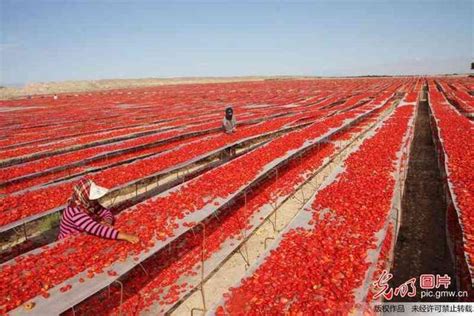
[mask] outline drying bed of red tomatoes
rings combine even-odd
[[[6,181],[33,173],[43,171],[55,167],[63,166],[89,158],[105,152],[108,152],[146,144],[152,142],[157,141],[178,135],[179,133],[175,131],[171,132],[165,132],[154,135],[137,138],[121,142],[117,144],[111,144],[89,148],[48,157],[38,160],[22,164],[18,166],[11,166],[4,169],[8,174],[3,175],[1,181]]]
[[[150,241],[135,245],[94,238],[90,236],[82,235],[67,239],[38,254],[32,254],[16,258],[14,264],[3,265],[0,276],[4,281],[0,289],[0,305],[9,310],[16,307],[23,302],[43,293],[45,285],[49,288],[62,282],[82,271],[88,271],[91,277],[96,273],[100,273],[113,263],[147,250],[155,244],[151,240],[166,240],[178,226],[176,221],[213,203],[214,200],[226,197],[254,179],[264,166],[278,158],[286,155],[290,150],[300,148],[309,139],[314,139],[339,126],[348,119],[356,117],[362,110],[353,111],[336,115],[298,131],[291,132],[274,140],[250,153],[212,170],[184,184],[180,189],[136,205],[131,211],[120,214],[116,226],[121,231],[136,231],[142,241]],[[372,109],[374,105],[361,106],[366,112]],[[26,276],[23,271],[29,271]]]
[[[206,119],[198,122],[195,117],[185,120],[180,120],[178,124],[182,127],[177,131],[170,131],[160,132],[147,136],[138,137],[116,143],[77,150],[73,152],[46,157],[38,161],[29,162],[17,166],[7,167],[5,172],[2,176],[1,180],[2,182],[32,173],[45,170],[51,168],[65,165],[92,157],[98,154],[147,144],[175,136],[188,133],[202,131],[215,128],[220,127],[220,123],[221,113],[206,117]],[[240,122],[255,119],[262,119],[262,114],[268,117],[268,113],[263,113],[256,114],[237,113]],[[84,144],[85,143],[75,139],[72,142]],[[171,126],[160,126],[154,128],[167,128]],[[186,128],[187,123],[194,123]],[[58,148],[63,145],[57,144]],[[94,140],[98,139],[96,134]]]
[[[472,161],[474,161],[474,144],[471,139],[474,139],[474,129],[472,121],[462,115],[452,107],[433,83],[429,84],[429,100],[431,109],[434,116],[438,131],[438,134],[444,154],[444,158],[449,185],[454,202],[463,232],[464,249],[471,274],[473,274],[474,258],[474,170],[472,167]]]
[[[121,134],[132,131],[128,129],[117,131],[110,131],[105,133],[105,136],[101,135],[101,130],[97,128],[96,132],[91,135],[87,136],[68,138],[67,137],[58,142],[54,142],[49,144],[34,145],[28,146],[22,146],[21,148],[13,149],[10,153],[7,149],[7,151],[0,151],[1,156],[10,157],[17,156],[18,153],[19,155],[21,150],[24,155],[29,150],[28,154],[34,153],[35,149],[41,151],[50,150],[55,148],[59,149],[74,144],[82,144],[88,141],[97,141],[100,137],[104,137],[109,138],[113,135],[124,136]],[[74,114],[77,114],[72,117],[84,115],[84,107],[78,106],[85,100],[80,99],[73,102],[74,108],[70,111]],[[44,134],[52,133],[55,130],[48,126],[47,128],[41,129],[35,129],[33,136],[37,138],[39,134],[45,136]],[[272,104],[277,105],[290,102],[291,98],[283,98],[280,100],[272,100]],[[90,123],[86,121],[82,121],[80,128],[89,131],[91,128],[93,131],[93,126],[89,126]],[[73,126],[62,127],[62,125],[58,125],[61,126],[57,133],[64,133],[64,131],[75,130],[75,127]],[[175,122],[165,122],[161,124],[160,123],[159,127],[166,127],[175,126],[178,124]],[[283,108],[273,107],[271,112],[276,113],[280,113],[286,110]],[[211,108],[208,106],[202,106],[197,108],[205,112],[209,112]],[[62,111],[67,105],[72,106],[68,104],[62,106],[58,106],[58,104],[54,104],[55,101],[50,104],[56,106],[54,109],[60,108]],[[150,127],[144,126],[138,126],[133,129],[150,129]],[[110,102],[110,99],[107,103],[111,106],[115,106],[118,102]],[[9,140],[13,137],[18,137],[18,133],[11,133]],[[177,113],[172,111],[173,108],[168,108],[175,118]],[[185,118],[190,116],[185,114],[185,112],[178,113]],[[114,109],[114,116],[120,117],[120,120],[122,120],[123,114],[119,115],[115,115],[115,108]],[[257,115],[261,115],[262,113],[259,109],[256,113],[254,109],[253,111]],[[92,125],[94,125],[96,121],[100,121],[100,116],[93,121]],[[48,112],[47,117],[55,116]],[[127,120],[131,120],[128,117],[131,113],[127,113]],[[34,111],[35,117],[39,115]],[[101,107],[104,107],[103,103],[100,103]],[[156,117],[151,116],[155,119],[153,120],[156,121]],[[128,108],[125,110],[130,111],[130,109]],[[189,121],[196,118],[188,119]],[[300,95],[303,91],[305,90],[301,90]],[[72,115],[69,113],[68,117]],[[211,114],[211,116],[215,115],[217,114]],[[134,100],[135,103],[138,100]],[[137,114],[136,112],[131,114]],[[152,130],[157,127],[153,127]],[[127,102],[126,100],[122,102]],[[29,151],[30,149],[34,151]],[[109,124],[112,122],[108,122]],[[291,91],[292,89],[288,90]],[[140,110],[141,108],[137,109]]]
[[[95,181],[102,185],[110,188],[130,182],[145,177],[226,145],[253,136],[277,130],[303,117],[307,116],[312,111],[301,114],[278,118],[252,126],[242,128],[236,133],[224,136],[218,135],[206,137],[204,136],[198,137],[198,142],[194,142],[167,153],[137,161],[129,164],[113,167],[97,173],[88,175]],[[6,214],[0,218],[0,225],[5,225],[29,216],[45,212],[58,207],[62,205],[69,195],[74,181],[67,182],[55,184],[47,187],[19,193],[14,195],[7,196],[0,207],[0,213]],[[318,116],[322,116],[328,113],[333,113],[333,110],[327,110],[323,111],[317,109],[313,111]]]
[[[5,172],[2,176],[1,181],[7,181],[36,172],[45,171],[51,168],[60,167],[67,167],[61,171],[48,173],[47,175],[38,177],[33,179],[19,181],[14,184],[6,184],[1,190],[8,194],[41,183],[45,183],[54,179],[59,179],[65,174],[75,174],[69,170],[73,168],[77,169],[86,170],[88,166],[103,166],[114,162],[123,161],[129,158],[146,154],[162,152],[164,147],[173,144],[176,146],[186,141],[191,141],[192,139],[171,141],[158,146],[146,149],[137,149],[126,154],[122,154],[112,158],[108,157],[106,153],[112,153],[121,150],[129,150],[134,147],[146,145],[159,141],[164,141],[177,136],[194,132],[201,132],[219,127],[220,123],[215,121],[211,123],[200,124],[176,131],[163,132],[148,136],[139,137],[117,143],[89,148],[45,158],[39,160],[26,163],[5,168]],[[77,167],[77,163],[89,158],[99,155],[103,156],[103,158],[81,165],[81,167]],[[253,119],[258,117],[253,115],[243,117]],[[193,136],[203,138],[203,135]]]
[[[119,307],[120,290],[114,286],[109,296],[104,297],[103,292],[92,297],[75,308],[76,315],[81,314],[95,314],[99,312],[118,315],[121,308],[123,315],[135,315],[155,304],[161,306],[174,304],[181,298],[181,294],[196,285],[184,283],[176,284],[180,278],[196,274],[199,270],[201,262],[201,256],[202,232],[198,231],[185,235],[179,247],[173,248],[173,252],[162,255],[158,254],[143,264],[149,275],[144,274],[141,269],[134,269],[123,282],[126,292],[123,305]],[[242,239],[242,231],[250,229],[254,227],[249,221],[259,208],[293,192],[295,187],[302,183],[307,178],[308,174],[320,167],[324,158],[334,153],[334,145],[328,144],[318,149],[314,149],[307,153],[302,161],[297,159],[293,161],[279,173],[278,179],[272,177],[247,196],[247,205],[241,202],[237,204],[206,224],[204,260],[208,259],[218,251],[222,249],[223,243],[229,240],[235,240],[235,244]],[[164,309],[158,312],[163,313]]]
[[[467,79],[458,79],[451,78],[447,79],[439,79],[435,81],[438,83],[442,90],[444,92],[448,99],[452,100],[460,110],[463,113],[470,115],[474,115],[474,98],[469,92],[470,90],[465,86],[461,84]]]
[[[215,123],[221,117],[216,113],[211,117],[207,117],[202,121],[198,115],[192,119],[188,118],[182,119],[176,119],[171,122],[165,122],[157,124],[150,122],[141,126],[116,129],[109,131],[105,130],[99,131],[85,135],[74,137],[69,137],[62,139],[54,140],[44,144],[32,144],[23,146],[16,148],[0,151],[0,155],[3,159],[10,158],[21,158],[32,154],[47,153],[51,156],[56,154],[59,150],[73,146],[82,145],[93,143],[118,141],[122,138],[127,137],[131,138],[136,134],[147,132],[150,133],[159,131],[161,129],[177,129],[185,127],[188,125],[202,123],[204,125],[211,120]],[[189,130],[192,131],[196,129],[195,127]]]
[[[89,167],[100,166],[104,166],[112,163],[126,160],[133,157],[142,155],[162,152],[164,148],[172,144],[176,146],[191,139],[175,141],[147,149],[137,149],[127,154],[122,154],[112,158],[107,157],[107,153],[125,149],[129,150],[137,146],[141,146],[159,141],[165,141],[176,136],[196,132],[201,132],[219,127],[220,123],[215,120],[211,123],[200,124],[176,131],[164,132],[153,135],[136,138],[118,143],[89,148],[45,158],[35,161],[5,168],[5,173],[2,174],[1,181],[6,181],[40,171],[46,171],[50,168],[61,167],[66,167],[66,169],[30,179],[15,182],[14,184],[6,184],[0,191],[3,193],[12,193],[39,184],[54,180],[60,179],[65,175],[70,175],[79,170],[85,170]],[[93,162],[86,163],[78,167],[77,163],[89,158],[99,155],[104,157]],[[261,116],[251,115],[241,115],[242,120],[253,120],[257,118],[261,119]],[[248,125],[252,121],[243,121]],[[193,137],[203,138],[203,135]],[[66,166],[71,164],[71,168]]]
[[[311,81],[260,82],[227,84],[216,84],[173,86],[154,88],[144,88],[133,91],[120,90],[71,95],[60,95],[59,100],[53,100],[51,96],[34,96],[29,100],[25,99],[8,101],[0,101],[0,106],[19,107],[28,106],[33,107],[23,111],[16,111],[15,115],[2,114],[2,124],[9,138],[0,141],[0,148],[36,140],[43,142],[63,136],[71,136],[78,135],[82,132],[101,131],[113,127],[126,127],[125,121],[137,125],[159,120],[174,119],[178,117],[190,117],[187,108],[192,108],[198,111],[215,109],[218,113],[226,104],[231,103],[237,107],[245,105],[266,103],[275,107],[286,104],[291,100],[305,99],[314,90],[324,91],[319,95],[328,96],[327,91],[345,92],[362,88],[369,91],[379,92],[381,87],[369,81],[359,80],[352,80],[347,82],[324,80],[319,82]],[[90,120],[90,108],[94,109],[94,121]]]
[[[158,129],[162,128],[179,127],[180,124],[185,124],[185,121],[179,121],[174,124],[174,126],[168,123],[154,124],[151,122],[142,124],[143,126],[116,129],[109,131],[106,129],[98,131],[94,133],[86,133],[89,135],[85,135],[73,137],[68,137],[52,141],[42,144],[35,144],[27,145],[16,148],[4,150],[0,152],[0,156],[4,159],[9,158],[18,158],[18,156],[28,155],[41,152],[49,152],[74,145],[108,140],[119,137],[123,137],[127,135],[133,136],[136,133],[147,132],[152,132]],[[58,131],[59,133],[63,131]]]
[[[389,213],[395,181],[392,174],[395,170],[396,161],[409,125],[414,116],[414,105],[405,105],[398,108],[373,137],[366,139],[357,151],[346,158],[344,170],[333,183],[318,191],[309,211],[313,213],[313,218],[309,223],[313,228],[294,228],[285,233],[277,247],[272,249],[261,265],[237,287],[230,289],[230,293],[224,294],[224,303],[216,309],[216,314],[233,313],[242,314],[309,313],[324,314],[351,311],[355,306],[353,291],[361,285],[368,267],[366,260],[368,250],[374,247],[375,233],[383,227]],[[323,210],[329,210],[325,215],[321,216]]]
[[[20,154],[28,154],[47,153],[47,157],[58,155],[63,148],[68,148],[75,144],[74,152],[81,151],[80,146],[90,145],[91,143],[96,146],[100,146],[101,142],[115,143],[119,142],[123,143],[122,148],[128,145],[132,145],[135,140],[150,138],[149,142],[153,141],[151,137],[156,137],[155,135],[160,129],[164,131],[169,130],[176,130],[181,134],[213,128],[220,127],[220,122],[221,114],[214,113],[210,116],[206,115],[204,119],[196,115],[195,117],[176,120],[172,122],[165,122],[157,125],[147,124],[148,126],[123,129],[116,131],[101,133],[95,133],[91,135],[78,137],[68,138],[64,140],[55,141],[45,144],[26,146],[11,150],[3,154],[12,156],[14,159],[21,158],[16,156]],[[267,113],[239,113],[239,119],[244,120],[258,118],[262,118]],[[151,136],[139,136],[142,132],[153,133]],[[124,137],[127,137],[132,140],[123,140]]]
[[[330,139],[333,142],[343,142],[343,143],[337,145],[337,147],[343,146],[345,141],[351,139],[355,134],[359,134],[364,128],[365,125],[369,124],[374,123],[380,118],[380,114],[385,111],[389,108],[395,104],[392,102],[387,102],[385,105],[374,111],[368,115],[363,119],[353,124],[349,129],[339,133]]]
[[[36,145],[37,144],[23,146],[18,148],[8,149],[0,152],[0,159],[5,160],[9,158],[20,158],[34,154],[53,151],[54,150],[64,148],[79,144],[84,144],[112,138],[129,134],[148,131],[153,131],[159,128],[159,126],[145,126],[147,127],[128,128],[123,130],[113,131],[97,134],[64,139],[44,144]]]
[[[44,142],[55,139],[59,136],[75,136],[85,132],[101,132],[107,129],[139,125],[169,118],[177,118],[182,110],[175,104],[178,100],[173,93],[166,95],[165,99],[159,97],[155,94],[134,94],[133,97],[114,94],[104,95],[96,93],[87,96],[62,97],[58,100],[54,100],[50,97],[46,98],[35,97],[31,100],[11,101],[3,101],[0,105],[13,106],[16,102],[20,105],[42,106],[30,110],[26,113],[20,110],[16,116],[10,119],[21,122],[21,127],[14,124],[12,129],[17,133],[6,140],[1,142],[0,147],[9,143],[15,143],[20,144],[27,141],[36,140]],[[159,108],[149,109],[139,106],[132,106],[124,108],[116,105],[127,103],[134,105],[149,103],[157,105],[168,101],[166,112]],[[41,125],[34,124],[28,129],[30,118],[42,118]],[[90,108],[94,108],[94,121],[89,119]],[[52,123],[47,124],[48,120]]]
[[[201,141],[191,143],[180,147],[175,150],[153,157],[148,158],[124,165],[109,168],[96,174],[89,175],[92,179],[101,185],[110,188],[151,175],[165,169],[226,145],[248,137],[255,136],[267,132],[275,131],[293,120],[293,116],[275,119],[267,122],[239,129],[236,133],[228,135],[218,135],[211,138],[203,136]],[[67,182],[55,184],[47,187],[14,195],[10,195],[4,198],[0,207],[0,225],[5,225],[23,218],[50,210],[60,206],[64,204],[70,194],[74,181],[67,181]]]
[[[272,100],[271,105],[281,105],[304,95],[304,90],[291,89],[294,87],[303,88],[315,83],[303,83],[288,82],[286,83],[247,83],[235,85],[187,85],[184,90],[181,86],[140,89],[130,94],[117,91],[109,93],[94,93],[76,96],[68,95],[62,96],[57,100],[53,100],[51,96],[47,97],[34,97],[30,100],[6,101],[0,101],[0,106],[32,106],[36,107],[23,111],[17,111],[14,116],[5,115],[5,124],[8,138],[0,141],[0,146],[4,147],[36,140],[43,142],[54,140],[61,136],[73,136],[93,132],[99,132],[112,128],[124,127],[128,125],[144,125],[152,122],[166,120],[173,120],[178,117],[190,118],[188,108],[194,108],[198,113],[219,113],[226,104],[230,102],[236,107],[254,102],[260,103],[264,100]],[[94,109],[94,121],[89,120],[91,108]],[[271,85],[279,86],[280,89],[269,89]],[[226,90],[235,87],[235,91],[230,92]],[[131,106],[121,107],[122,104]],[[38,124],[39,117],[42,124]]]
[[[181,94],[188,89],[182,89],[174,101],[167,103],[168,94],[162,94],[160,89],[138,89],[132,93],[124,91],[119,91],[100,93],[103,97],[102,101],[106,100],[105,110],[98,113],[98,122],[94,127],[87,121],[88,106],[78,107],[76,102],[71,101],[77,98],[90,101],[94,107],[101,107],[105,105],[97,103],[97,93],[77,96],[60,96],[60,100],[69,98],[71,102],[66,102],[61,107],[49,97],[35,97],[20,104],[7,104],[1,100],[0,105],[14,106],[33,105],[40,103],[49,103],[47,112],[42,109],[34,109],[27,113],[22,113],[17,117],[7,117],[1,128],[13,133],[16,128],[15,139],[8,137],[6,141],[0,140],[0,146],[6,146],[21,142],[34,141],[43,142],[42,137],[36,137],[40,135],[50,139],[69,133],[72,135],[97,129],[97,132],[101,130],[100,126],[105,127],[115,120],[114,117],[119,105],[129,102],[133,105],[117,116],[123,126],[126,121],[132,126],[133,121],[142,121],[152,117],[156,120],[174,119],[178,115],[188,116],[190,110],[186,110],[186,106],[193,105],[193,111],[207,111],[211,109],[201,101],[214,102],[215,108],[221,109],[229,101],[242,108],[252,103],[261,104],[263,100],[271,106],[264,111],[256,107],[252,109],[253,114],[271,113],[278,114],[294,110],[302,110],[301,106],[309,106],[326,98],[321,104],[328,105],[341,99],[341,95],[348,95],[346,103],[332,108],[343,111],[358,102],[364,100],[364,96],[350,97],[353,93],[347,91],[369,91],[378,97],[373,103],[381,102],[394,91],[395,87],[406,84],[407,80],[381,80],[376,86],[372,80],[359,80],[329,81],[310,81],[263,83],[245,83],[222,85],[210,85],[196,98],[196,91]],[[48,296],[45,292],[52,284],[56,285],[64,277],[56,275],[65,272],[67,278],[91,266],[90,276],[101,270],[100,266],[106,266],[116,259],[123,260],[123,256],[129,249],[119,252],[121,255],[112,260],[110,258],[96,264],[97,258],[91,258],[83,264],[79,260],[81,253],[77,253],[77,248],[93,241],[92,248],[101,249],[106,249],[106,241],[99,241],[87,236],[78,236],[58,250],[58,243],[51,247],[58,251],[52,260],[63,264],[58,270],[54,269],[55,264],[49,265],[49,270],[40,271],[47,274],[41,282],[39,291]],[[152,102],[136,108],[136,116],[124,119],[124,114],[128,115],[133,107],[137,102],[136,96],[153,96],[156,102],[156,96],[161,94],[164,107],[173,107],[177,110],[168,116],[162,111],[160,115],[156,115],[157,109],[157,103]],[[2,308],[7,305],[11,307],[31,294],[20,291],[18,297],[5,301],[0,304]],[[76,259],[72,260],[72,266],[66,266],[66,261],[60,258],[60,250],[67,251],[70,247],[73,251],[71,257]],[[40,256],[33,258],[29,254],[27,258],[17,258],[17,262],[28,260],[42,264],[50,260],[47,254],[45,259]],[[162,238],[172,233],[173,226],[169,227],[159,227],[164,232],[158,237]],[[315,87],[322,87],[334,93],[325,92],[312,94],[311,90]],[[314,118],[318,113],[311,115],[307,114],[300,117],[292,117],[293,123],[306,117]],[[132,229],[137,223],[132,218],[127,221],[126,227]],[[28,277],[34,274],[28,272],[25,279],[16,283],[25,285],[29,283]],[[294,100],[301,107],[287,106],[289,100]],[[73,125],[69,130],[65,123],[76,124],[80,127],[76,130]],[[215,87],[217,91],[211,98],[207,96],[213,92],[209,87]],[[61,193],[57,191],[51,191],[48,198]],[[228,88],[235,88],[237,93],[229,93]],[[79,110],[70,112],[65,109],[74,107]],[[40,197],[31,204],[42,203]],[[26,271],[31,267],[31,263],[25,263]],[[183,199],[184,203],[194,203],[188,199]],[[147,244],[142,246],[140,250],[151,246]],[[65,285],[65,292],[69,289],[71,285]],[[197,85],[196,90],[201,90],[202,85]],[[33,113],[38,115],[35,119],[31,119]],[[37,117],[44,117],[39,124]],[[171,94],[176,93],[177,88],[173,88]],[[159,214],[158,209],[153,209],[155,214]],[[262,86],[266,92],[262,97]],[[225,96],[221,95],[223,90],[226,90]],[[357,114],[362,110],[351,112]],[[185,97],[189,97],[192,102],[188,101]],[[380,94],[381,89],[387,91]],[[127,246],[121,244],[120,249]],[[130,95],[130,102],[126,97]],[[175,214],[178,219],[180,214]],[[333,119],[333,123],[339,123]],[[116,245],[110,242],[107,244]],[[213,179],[208,179],[209,183]],[[143,222],[138,222],[138,226]]]
[[[71,110],[71,112],[79,117],[75,120],[70,120],[62,122],[60,116],[52,111],[34,110],[28,113],[28,115],[36,115],[42,119],[43,124],[29,127],[28,124],[24,122],[26,118],[21,117],[21,113],[19,113],[21,124],[14,124],[8,127],[18,133],[11,138],[1,141],[2,146],[1,150],[14,148],[30,144],[40,144],[70,137],[78,137],[93,133],[109,132],[118,129],[123,129],[135,127],[139,127],[146,124],[147,121],[140,122],[134,119],[130,119],[124,118],[119,120],[115,119],[120,115],[110,115],[110,113],[101,113],[100,109],[95,121],[91,122],[84,118],[81,118],[77,108]],[[50,124],[45,122],[48,117],[54,118],[56,123]],[[58,107],[64,111],[65,107]],[[133,111],[130,111],[132,116],[134,115]],[[152,121],[155,117],[149,117]]]
[[[126,292],[123,305],[119,307],[120,297],[120,290],[116,287],[112,289],[111,294],[100,293],[85,301],[75,308],[76,314],[95,314],[99,312],[115,315],[121,312],[125,315],[136,315],[154,305],[152,312],[164,313],[169,309],[162,309],[177,302],[188,289],[194,288],[197,284],[178,283],[180,278],[194,275],[199,272],[201,261],[201,251],[202,237],[201,232],[185,234],[184,242],[170,254],[163,256],[159,254],[143,264],[148,274],[144,274],[142,270],[138,269],[133,270],[123,282]],[[255,214],[257,210],[281,198],[289,195],[317,169],[322,165],[324,159],[334,153],[335,147],[332,143],[328,143],[321,147],[313,149],[300,159],[293,160],[283,169],[279,173],[278,178],[270,178],[249,195],[247,195],[247,205],[241,203],[228,210],[216,220],[206,224],[204,260],[208,259],[222,248],[223,243],[231,239],[236,243],[243,238],[242,231],[255,228],[249,219]],[[330,139],[349,139],[354,133],[360,133],[362,125],[370,123],[373,117],[382,111],[378,110],[376,114],[371,115],[348,129]],[[259,218],[260,222],[265,218]]]
[[[62,171],[49,174],[26,180],[6,186],[4,190],[5,192],[10,193],[21,194],[23,190],[29,190],[26,192],[33,192],[35,185],[47,184],[54,180],[60,180],[64,177],[70,177],[76,175],[82,175],[86,173],[91,173],[100,172],[100,168],[114,167],[113,165],[121,162],[125,163],[135,159],[139,159],[162,153],[173,149],[184,144],[206,138],[206,136],[197,136],[196,138],[190,139],[179,140],[161,145],[151,148],[138,150],[126,154],[122,154],[111,158],[105,157],[99,160],[77,167],[73,167]]]
[[[379,257],[376,265],[376,269],[372,277],[372,282],[369,289],[366,299],[366,303],[371,304],[378,301],[382,301],[383,297],[378,297],[374,298],[375,294],[376,296],[381,289],[376,288],[373,282],[377,282],[384,271],[390,271],[393,254],[394,240],[394,229],[393,224],[390,224],[387,230],[386,235],[382,243]],[[367,312],[373,311],[373,306],[367,305]]]
[[[105,145],[87,149],[80,150],[69,153],[44,158],[39,161],[35,161],[18,166],[14,166],[6,169],[7,170],[2,177],[3,181],[26,175],[30,173],[40,171],[53,167],[61,166],[88,158],[107,151],[123,149],[128,147],[141,145],[152,142],[179,134],[213,128],[220,126],[220,122],[214,118],[211,123],[203,124],[198,124],[177,132],[167,132],[156,135],[141,137],[126,141],[124,141],[119,144]],[[31,185],[41,183],[41,180],[32,180],[28,183],[15,185],[13,188],[8,187],[5,189],[5,193],[10,193],[14,190],[25,188],[30,184]],[[241,113],[239,116],[239,120],[262,118],[262,113],[258,114],[249,114]],[[46,180],[51,180],[56,178],[52,173],[51,175],[46,176]],[[266,111],[269,112],[279,112],[277,111]],[[210,119],[207,117],[206,121]],[[58,175],[60,178],[61,174]]]

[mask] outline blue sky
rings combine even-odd
[[[311,75],[420,74],[455,72],[469,72],[469,64],[473,58],[473,1],[456,0],[446,1],[319,1],[297,2],[267,1],[254,2],[220,1],[207,2],[193,1],[42,1],[1,0],[0,50],[1,84],[88,79],[192,76],[291,75]]]

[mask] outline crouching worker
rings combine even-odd
[[[228,134],[234,133],[236,130],[236,125],[237,123],[234,115],[233,114],[233,108],[231,107],[227,107],[225,111],[225,116],[223,120],[223,128],[225,133]],[[235,155],[236,152],[235,147],[231,147],[226,149],[225,153],[224,158],[228,158]]]
[[[225,132],[229,134],[232,133],[236,131],[236,125],[237,123],[234,115],[233,114],[233,109],[232,107],[228,107],[225,111],[225,116],[223,120],[223,128]]]
[[[72,197],[68,200],[68,204],[62,215],[60,223],[60,230],[58,239],[62,239],[81,232],[85,232],[103,238],[119,240],[124,240],[136,244],[139,240],[137,236],[121,232],[114,228],[114,215],[100,204],[99,199],[106,195],[108,189],[99,186],[89,179],[83,178],[74,187]]]

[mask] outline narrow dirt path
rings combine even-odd
[[[402,203],[402,224],[395,249],[394,265],[392,269],[393,278],[390,286],[394,288],[414,277],[417,279],[417,295],[413,297],[394,297],[392,301],[437,301],[435,297],[431,298],[421,298],[419,284],[419,274],[448,274],[451,278],[452,283],[448,290],[455,290],[454,268],[446,240],[446,204],[443,197],[443,190],[442,181],[437,163],[436,150],[431,135],[428,102],[421,102],[415,127],[415,134],[413,147],[411,152],[405,193]],[[438,301],[448,301],[449,299],[443,298]]]

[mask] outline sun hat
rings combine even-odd
[[[97,185],[93,182],[91,181],[90,189],[89,194],[89,199],[92,200],[96,200],[102,197],[108,193],[109,191],[108,189]]]

